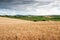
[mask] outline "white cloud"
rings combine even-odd
[[[42,5],[44,6],[37,5],[39,6],[34,5],[30,7],[30,6],[27,8],[25,9],[28,11],[25,11],[33,15],[60,15],[60,11],[59,7],[60,9],[60,5],[59,1],[54,1],[54,2],[48,5]]]
[[[17,12],[13,10],[5,9],[0,9],[0,15],[15,15]]]

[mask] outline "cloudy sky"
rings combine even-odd
[[[15,14],[20,15],[60,15],[60,0],[0,0],[0,15],[17,15]]]

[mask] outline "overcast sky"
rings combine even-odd
[[[23,15],[60,15],[60,0],[0,0],[0,15],[15,15],[17,14],[20,15],[18,14]]]

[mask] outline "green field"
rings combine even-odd
[[[21,15],[17,15],[11,16],[6,15],[4,16],[0,16],[3,17],[13,18],[26,20],[33,21],[60,21],[60,15],[56,15],[48,16],[33,16],[29,15],[25,16]]]

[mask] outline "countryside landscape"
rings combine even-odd
[[[60,0],[0,0],[0,40],[60,40]]]
[[[0,40],[60,40],[60,16],[34,16],[28,15],[30,16],[26,16],[18,15],[20,16],[15,15],[15,16],[1,15],[0,18]]]

